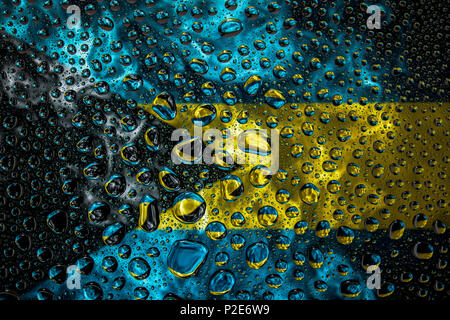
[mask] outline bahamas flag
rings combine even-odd
[[[325,1],[319,0],[280,1],[234,0],[219,1],[149,0],[75,1],[3,0],[0,11],[0,299],[54,300],[160,300],[164,299],[291,300],[443,300],[449,297],[448,247],[449,243],[448,179],[447,172],[449,160],[448,31],[441,15],[449,10],[443,1],[427,1],[425,10],[420,2],[379,0],[377,4],[350,0]]]

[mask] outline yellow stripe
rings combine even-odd
[[[228,228],[235,228],[230,221],[231,213],[241,211],[247,221],[242,228],[259,229],[264,228],[258,223],[257,210],[266,205],[274,206],[278,212],[278,220],[272,228],[282,229],[287,228],[291,229],[298,220],[306,220],[313,229],[319,220],[328,220],[333,228],[347,226],[353,229],[364,229],[364,220],[368,217],[374,217],[380,222],[380,228],[388,228],[392,220],[399,219],[406,223],[406,228],[414,228],[413,219],[416,214],[423,213],[428,217],[427,229],[437,218],[449,226],[450,215],[445,213],[448,209],[438,207],[437,202],[441,199],[446,200],[447,186],[445,156],[450,156],[447,152],[448,134],[447,120],[450,103],[429,103],[379,103],[343,105],[336,107],[328,103],[313,103],[287,104],[278,110],[253,104],[238,104],[234,106],[214,104],[218,116],[202,130],[212,128],[234,130],[269,129],[265,122],[271,115],[278,118],[278,131],[290,125],[295,131],[293,138],[280,138],[280,168],[289,172],[285,182],[281,182],[274,176],[269,184],[262,188],[254,188],[249,181],[249,172],[256,165],[244,166],[231,173],[239,177],[244,185],[244,193],[237,201],[227,202],[221,197],[220,181],[215,182],[213,187],[199,192],[207,204],[207,214],[196,224],[188,225],[179,223],[169,211],[163,214],[160,228],[193,229],[204,229],[208,222],[221,221]],[[177,118],[165,122],[176,128],[187,128],[193,136],[194,125],[191,120],[196,104],[179,104]],[[320,190],[320,200],[315,206],[308,206],[301,201],[299,191],[304,183],[314,183]],[[284,205],[276,201],[275,194],[280,188],[290,192],[290,201]],[[341,182],[341,191],[334,195],[327,191],[327,184],[331,179]],[[290,157],[291,147],[296,142],[304,145],[303,155],[298,158]],[[346,169],[349,162],[355,163],[362,169],[358,177],[351,177]],[[339,166],[335,172],[325,172],[322,168],[323,161],[334,161]],[[289,206],[297,206],[301,213],[297,218],[288,218],[284,212]],[[383,178],[373,178],[372,169],[377,164],[385,166]],[[342,148],[342,156],[340,160],[332,160],[328,154],[333,147]],[[249,118],[246,124],[237,123],[236,117],[244,109],[249,110]],[[224,110],[229,110],[234,118],[228,123],[221,123],[219,114]],[[358,184],[364,184],[366,188],[365,196],[350,197]],[[344,129],[351,131],[351,138],[345,142],[338,141],[337,134]],[[301,132],[306,121],[314,125],[314,135],[307,136]],[[308,153],[313,146],[321,149],[321,157],[313,160]],[[373,145],[378,139],[384,142],[385,151],[381,154],[375,151]],[[302,173],[302,165],[306,162],[312,163],[314,170],[311,174]],[[343,221],[333,220],[333,212],[337,208],[344,212]],[[389,219],[383,220],[379,213],[385,207],[393,213]],[[327,125],[320,122],[320,114],[327,111],[331,120]],[[396,200],[392,206],[386,205],[383,198],[387,195],[393,195]],[[367,199],[368,194],[376,194],[380,198],[378,203],[371,204]],[[314,116],[305,116],[305,109],[308,105],[315,109]],[[389,168],[394,162],[400,170],[399,175],[394,175]],[[361,149],[363,153],[362,159],[356,159],[352,156],[356,149]],[[417,190],[411,185],[414,180],[422,181],[422,189]],[[296,186],[291,185],[292,176],[300,177],[300,183]],[[349,112],[354,112],[360,119],[353,122],[349,117]],[[362,221],[355,224],[352,215],[361,215]],[[413,169],[418,166],[423,166],[423,172],[417,175]],[[317,140],[319,136],[325,137],[326,143],[321,146]],[[157,116],[151,109],[151,105],[140,105],[146,110]],[[346,122],[337,121],[338,115],[346,115]],[[420,203],[418,208],[412,208],[412,200]],[[343,205],[337,200],[343,196],[347,202]],[[382,113],[389,116],[389,120],[381,120]],[[373,126],[368,121],[376,119],[377,125]],[[427,180],[432,182],[432,188],[425,185]],[[398,210],[401,205],[407,206],[405,211]],[[426,204],[433,204],[434,210],[427,208]],[[389,180],[394,180],[394,186],[387,185]],[[354,212],[347,206],[351,204],[355,206]],[[213,216],[213,209],[217,209],[219,213]],[[299,109],[293,110],[290,105],[296,105]],[[388,139],[390,135],[395,135],[395,139]],[[381,111],[374,109],[382,107]],[[364,145],[359,141],[366,141]],[[186,111],[180,112],[183,107]]]

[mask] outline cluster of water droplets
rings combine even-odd
[[[2,10],[2,69],[1,152],[0,165],[2,181],[0,231],[4,262],[1,267],[2,297],[9,297],[32,289],[39,282],[50,279],[32,291],[33,298],[74,297],[87,299],[112,298],[202,298],[211,297],[304,299],[309,298],[374,298],[365,285],[367,267],[377,265],[383,270],[383,281],[376,297],[401,296],[440,297],[447,284],[448,222],[446,175],[448,136],[446,103],[422,103],[431,95],[446,98],[441,74],[445,67],[438,42],[445,36],[438,31],[419,48],[412,42],[421,26],[408,20],[417,8],[405,2],[383,5],[383,26],[393,32],[366,30],[366,5],[350,1],[226,2],[119,1],[76,3],[81,7],[80,25],[70,30],[65,20],[70,1],[22,1],[9,2]],[[280,129],[281,166],[275,173],[266,165],[232,166],[227,163],[228,151],[216,152],[213,165],[189,165],[197,160],[178,152],[182,165],[174,165],[170,153],[175,144],[168,139],[177,124],[184,127],[218,125],[226,138],[230,127],[246,128],[236,142],[243,153],[272,154],[270,139],[258,129]],[[73,263],[84,281],[81,291],[67,290],[67,267]],[[428,5],[436,11],[441,6],[434,1]],[[426,60],[436,56],[432,69]],[[201,138],[203,145],[214,142]]]

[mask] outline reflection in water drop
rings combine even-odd
[[[208,253],[208,250],[205,245],[199,242],[192,241],[188,240],[179,240],[174,242],[170,250],[169,254],[167,258],[167,266],[171,273],[177,277],[184,278],[188,277],[193,275],[197,270],[204,262]]]

